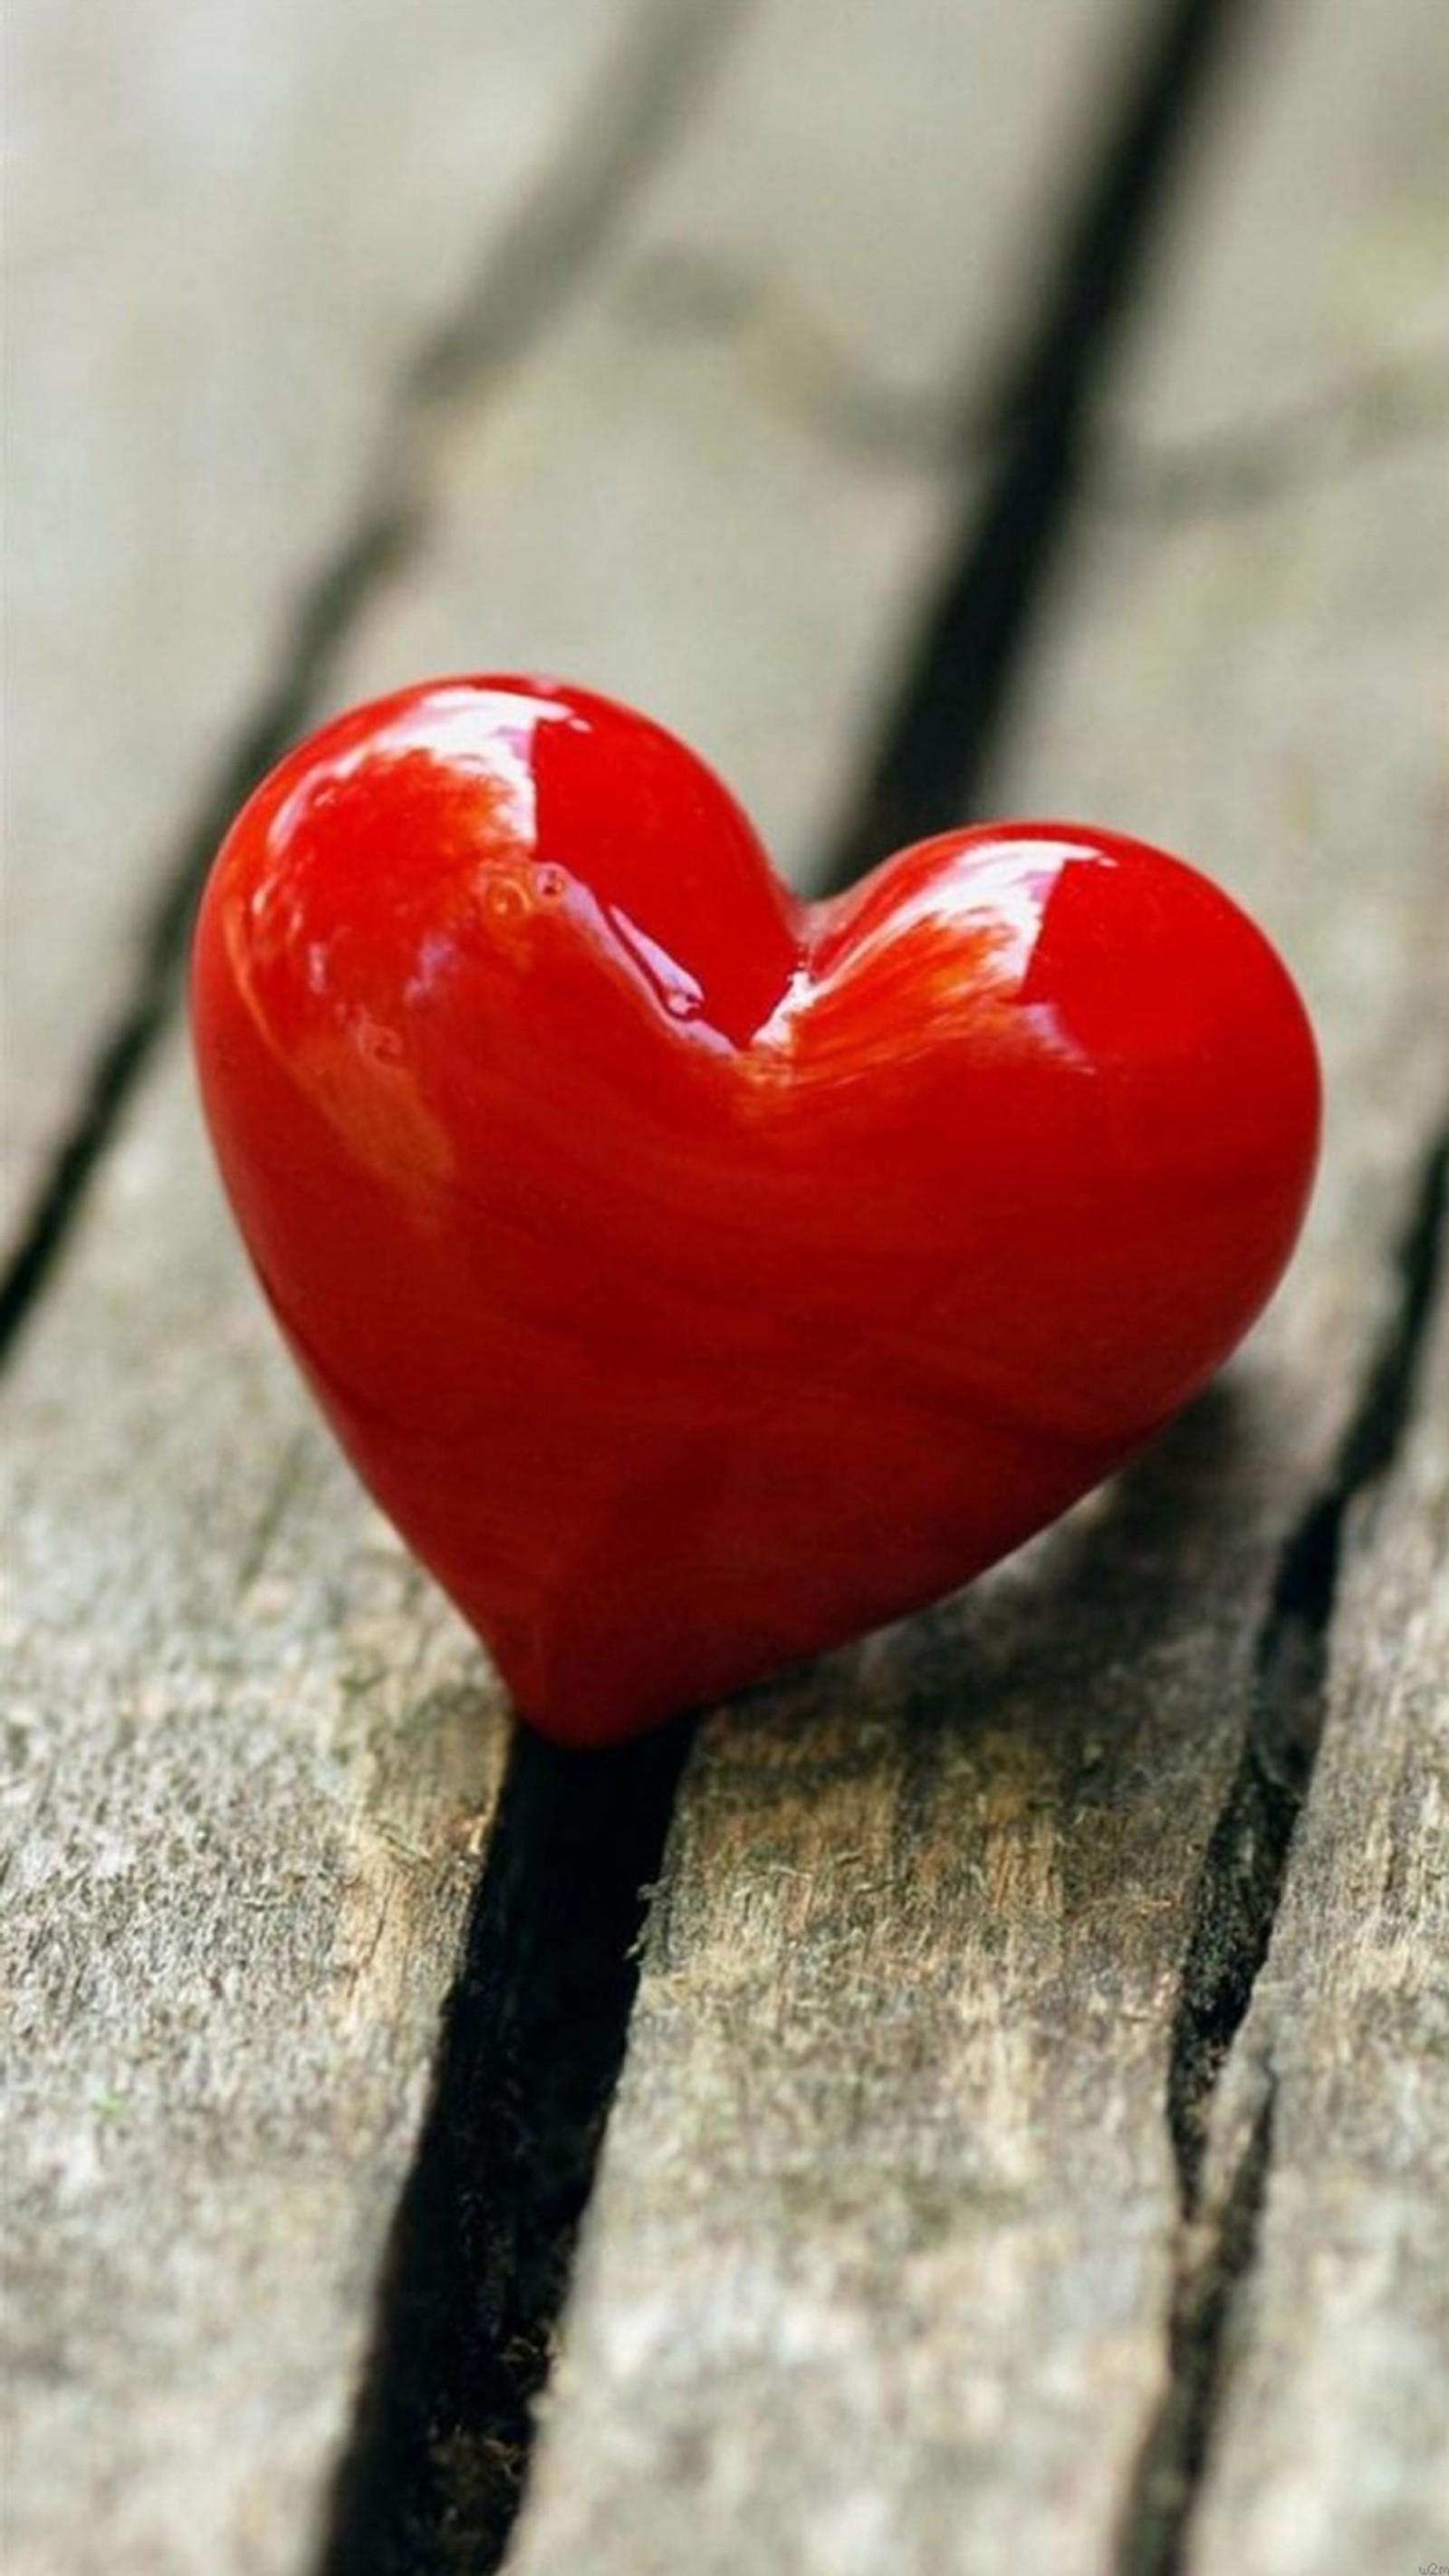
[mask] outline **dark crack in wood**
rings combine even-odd
[[[687,247],[665,248],[640,265],[625,282],[628,315],[642,329],[669,335],[731,336],[749,341],[755,382],[773,403],[823,442],[886,468],[944,469],[955,463],[983,469],[1001,446],[1008,425],[982,388],[903,382],[875,373],[781,280]],[[1084,511],[1170,523],[1264,508],[1449,432],[1449,347],[1432,345],[1392,353],[1274,410],[1163,444],[1137,442],[1106,413],[1094,433],[1092,463],[1079,498]]]
[[[1428,1156],[1397,1260],[1397,1300],[1343,1441],[1333,1478],[1303,1512],[1284,1549],[1269,1613],[1257,1645],[1253,1705],[1239,1765],[1207,1851],[1181,1977],[1169,2075],[1168,2111],[1184,2216],[1192,2218],[1197,2206],[1208,2107],[1248,2005],[1271,1938],[1296,1825],[1308,1794],[1325,1724],[1328,1651],[1346,1521],[1354,1502],[1391,1466],[1412,1407],[1414,1384],[1442,1257],[1447,1139]]]
[[[1435,347],[1388,358],[1261,419],[1230,423],[1205,435],[1158,449],[1121,448],[1102,458],[1093,477],[1092,504],[1124,516],[1175,523],[1268,507],[1411,447],[1443,439],[1449,431],[1449,348]]]
[[[1118,2576],[1179,2576],[1189,2521],[1228,2377],[1231,2326],[1238,2296],[1254,2267],[1271,2158],[1275,2095],[1269,2076],[1229,2187],[1211,2220],[1183,2221],[1167,2335],[1167,2376],[1162,2402],[1141,2455],[1118,2558]]]
[[[625,2045],[645,1898],[659,1865],[689,1730],[682,1726],[613,1752],[565,1753],[522,1729],[515,1737],[498,1815],[451,1996],[419,2151],[394,2223],[370,2367],[339,2489],[321,2576],[485,2576],[499,2564],[519,2505],[532,2432],[532,2406],[546,2379],[575,2240]]]

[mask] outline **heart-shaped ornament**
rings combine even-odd
[[[659,727],[594,694],[533,679],[481,678],[422,685],[345,716],[291,754],[250,800],[217,859],[196,937],[192,1006],[205,1105],[230,1199],[280,1326],[360,1476],[485,1640],[525,1715],[554,1737],[593,1744],[627,1735],[939,1597],[1019,1543],[1136,1450],[1217,1368],[1274,1288],[1299,1228],[1316,1156],[1320,1093],[1312,1033],[1292,982],[1259,931],[1202,875],[1141,843],[1070,825],[1020,823],[952,832],[900,853],[845,897],[807,906],[780,885],[743,813],[698,759]]]

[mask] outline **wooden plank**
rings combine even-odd
[[[1237,2338],[1240,2354],[1205,2488],[1190,2563],[1194,2576],[1230,2576],[1260,2568],[1281,2576],[1355,2576],[1363,2568],[1422,2567],[1441,2560],[1449,2517],[1449,2030],[1446,2025],[1449,1895],[1443,1848],[1449,1800],[1449,1297],[1441,1296],[1414,1423],[1390,1482],[1363,1506],[1351,1529],[1334,1630],[1327,1727],[1275,1934],[1219,2121],[1220,2166],[1272,2096],[1273,2150],[1258,2250]]]
[[[1441,460],[1403,448],[1334,486],[1277,491],[1271,513],[1132,517],[1109,455],[1100,510],[1061,583],[995,807],[1099,815],[1199,856],[1254,903],[1304,979],[1322,1032],[1332,1103],[1328,1156],[1311,1230],[1293,1279],[1231,1377],[1131,1475],[941,1613],[709,1723],[696,1749],[652,1921],[635,2021],[512,2569],[517,2574],[756,2570],[1165,2570],[1183,2526],[1180,2492],[1164,2522],[1144,2471],[1190,2480],[1192,2448],[1152,2456],[1161,2427],[1211,2432],[1177,2411],[1186,2357],[1170,2332],[1190,2263],[1204,2120],[1218,2255],[1253,2168],[1190,2000],[1252,1974],[1251,1929],[1197,1895],[1281,1627],[1283,1551],[1336,1489],[1341,1447],[1398,1291],[1395,1249],[1418,1160],[1443,1111],[1443,747],[1434,707]],[[1121,410],[1125,445],[1192,435],[1429,334],[1439,294],[1440,155],[1429,147],[1444,32],[1432,0],[1328,1],[1274,22],[1206,139]],[[1333,2378],[1344,2467],[1373,2489],[1358,2534],[1427,2532],[1423,2404],[1388,2432],[1342,2351]],[[1435,2154],[1408,2016],[1357,2073],[1357,2097],[1412,2175]],[[1265,2463],[1237,2437],[1237,2500],[1204,2528],[1210,2568],[1277,2576],[1272,2537],[1245,2506]],[[1355,2315],[1444,2376],[1426,2299],[1397,2307],[1399,2272],[1358,2270]],[[1417,1861],[1396,1899],[1406,1979],[1433,1957]],[[1308,2366],[1273,2421],[1279,2515],[1294,2484]],[[1427,1798],[1407,1731],[1375,1747],[1380,1797]],[[1295,2050],[1298,2170],[1327,2087],[1354,2084],[1340,2058],[1309,2077]],[[1280,2301],[1306,2255],[1287,2171]],[[1245,2417],[1270,2373],[1243,2376]],[[1304,1958],[1279,2009],[1308,1991]]]
[[[418,2121],[438,2019],[505,1741],[501,1710],[466,1632],[416,1574],[310,1421],[212,1201],[185,1067],[174,1055],[109,1167],[69,1277],[8,1391],[5,1445],[11,1573],[6,1987],[15,2045],[7,2091],[7,2568],[16,2576],[299,2569],[309,2565],[369,2328],[371,2284]]]
[[[0,1239],[10,1237],[74,1109],[94,1048],[131,991],[152,897],[176,863],[178,839],[291,647],[290,626],[305,578],[340,547],[373,486],[407,359],[464,294],[478,264],[581,115],[619,33],[610,0],[556,0],[523,16],[495,0],[306,0],[17,0],[9,30],[7,289],[10,473],[27,500],[10,533],[6,600],[11,753],[8,793],[6,1143],[0,1178]]]
[[[27,2056],[15,2093],[12,2558],[15,2576],[163,2576],[201,2569],[290,2576],[310,2562],[367,2333],[385,2224],[406,2162],[464,1897],[457,1854],[485,1837],[499,1760],[495,1702],[457,1624],[414,1584],[329,1457],[270,1346],[207,1179],[178,1037],[127,1118],[67,1261],[33,1319],[6,1397],[17,1571],[13,1664],[25,1698],[13,1793],[13,1973]],[[871,695],[893,651],[892,619],[945,488],[938,471],[892,516],[859,458],[822,466],[797,429],[755,409],[720,357],[654,358],[650,403],[637,400],[640,344],[617,262],[557,361],[544,352],[504,399],[441,406],[417,460],[439,483],[439,537],[389,618],[361,637],[341,690],[381,686],[423,592],[437,661],[542,657],[536,582],[607,511],[648,536],[635,584],[581,573],[569,619],[578,667],[622,686],[641,630],[689,647],[690,690],[727,710],[721,746],[809,840],[850,750],[865,666]],[[756,11],[750,71],[689,144],[698,161],[645,226],[682,225],[697,201],[714,229],[765,222],[772,257],[828,260],[846,291],[857,263],[891,317],[910,264],[879,253],[877,211],[851,186],[862,131],[903,148],[920,121],[919,62],[884,41],[878,12],[849,12],[838,41],[839,122],[797,120],[819,34],[812,0]],[[936,290],[984,331],[1009,240],[1083,123],[1085,72],[1139,5],[950,13],[916,0],[915,34],[938,45]],[[737,650],[743,588],[677,593],[670,531],[707,529],[728,493],[732,531],[753,572],[787,549],[808,603],[825,539],[846,548],[864,595],[840,633],[805,610],[776,637],[772,686],[801,687],[799,706],[773,716]],[[1002,139],[988,88],[1032,62],[1031,25],[1071,37],[1040,93],[1039,140]],[[460,543],[477,456],[487,455],[496,550],[477,560]],[[630,510],[598,465],[647,439]],[[792,776],[806,710],[808,797]],[[706,431],[718,396],[740,441]],[[857,250],[834,238],[850,206]],[[818,472],[829,506],[803,506]],[[811,138],[795,171],[789,135]],[[775,82],[795,80],[788,119]]]

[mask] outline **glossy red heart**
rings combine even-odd
[[[669,734],[605,699],[545,682],[494,678],[433,683],[343,717],[292,754],[251,799],[218,858],[199,924],[192,999],[205,1104],[232,1204],[284,1333],[363,1480],[485,1639],[525,1714],[553,1736],[586,1743],[621,1737],[938,1597],[1028,1536],[1128,1455],[1212,1373],[1268,1297],[1297,1234],[1316,1155],[1320,1095],[1312,1035],[1291,981],[1258,930],[1203,876],[1136,842],[1070,825],[1016,824],[953,832],[901,853],[845,898],[803,906],[775,878],[745,817],[709,772]]]

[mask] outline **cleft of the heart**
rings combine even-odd
[[[898,854],[843,898],[804,905],[779,882],[742,811],[703,764],[663,729],[594,693],[535,679],[487,677],[424,684],[342,717],[293,752],[252,797],[224,844],[205,895],[193,961],[193,1022],[205,1107],[227,1191],[267,1296],[317,1399],[366,1485],[485,1640],[522,1712],[551,1736],[587,1744],[624,1737],[935,1599],[1017,1545],[1134,1452],[1218,1367],[1272,1292],[1296,1240],[1316,1161],[1321,1099],[1312,1031],[1288,973],[1255,925],[1202,874],[1137,841],[1069,824],[1015,823],[951,832]]]

